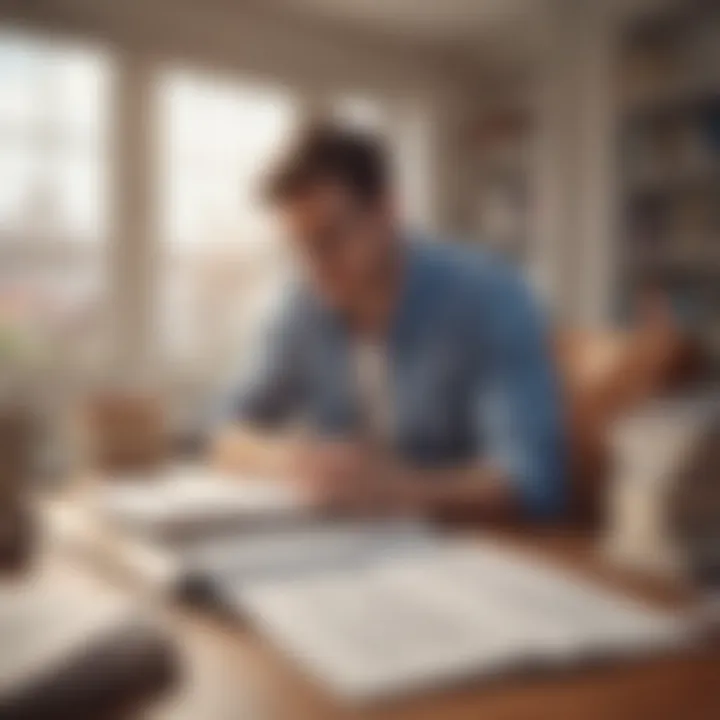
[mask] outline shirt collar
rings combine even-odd
[[[429,277],[424,247],[427,242],[419,238],[404,236],[401,241],[402,264],[401,286],[391,322],[388,342],[392,347],[402,343],[418,324],[424,315],[423,305],[428,301],[427,285]],[[341,316],[316,297],[316,307],[323,319],[326,327],[335,338],[347,337],[347,328]]]

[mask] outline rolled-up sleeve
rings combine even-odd
[[[475,403],[475,429],[479,452],[487,462],[503,471],[515,486],[526,513],[537,519],[556,517],[563,510],[565,503],[565,444],[557,377],[551,360],[545,325],[532,298],[520,279],[508,272],[494,287],[492,298],[485,298],[485,319],[478,337],[478,372]]]

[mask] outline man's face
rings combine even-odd
[[[289,231],[296,250],[321,295],[338,310],[352,311],[372,297],[374,290],[393,257],[394,225],[390,204],[381,199],[369,204],[363,202],[340,184],[329,182],[308,190],[300,196],[286,202],[281,209],[282,219]]]

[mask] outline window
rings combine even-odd
[[[163,250],[162,276],[158,285],[161,352],[166,361],[198,380],[216,375],[240,360],[255,327],[287,277],[291,263],[272,218],[257,197],[258,182],[264,169],[300,122],[304,106],[292,93],[277,87],[184,70],[166,70],[157,79],[159,133],[159,221]],[[424,171],[422,152],[426,138],[420,125],[412,126],[409,113],[372,96],[347,93],[331,99],[330,110],[339,120],[383,134],[398,161],[401,203],[413,213],[428,206],[421,196],[426,187],[416,175]],[[419,213],[409,218],[415,223]]]
[[[103,287],[103,239],[107,230],[106,181],[107,162],[105,157],[110,67],[108,58],[96,49],[2,29],[0,33],[0,229],[0,324],[12,343],[42,342],[46,356],[57,366],[60,350],[79,354],[97,342],[102,323],[98,314],[98,296]]]
[[[385,141],[391,153],[396,183],[397,197],[404,222],[411,227],[424,227],[432,224],[432,206],[429,200],[431,191],[430,180],[430,128],[428,114],[419,103],[397,100],[388,103],[372,96],[357,94],[345,94],[335,99],[331,106],[333,115],[338,121],[351,127],[379,134]]]
[[[40,239],[61,238],[75,241],[95,241],[104,233],[106,217],[102,155],[107,124],[107,62],[97,52],[71,45],[36,39],[4,31],[0,35],[0,150],[4,160],[0,167],[0,230],[6,242],[10,237]]]
[[[250,325],[282,279],[282,270],[287,264],[271,218],[257,198],[259,176],[298,121],[298,108],[291,95],[280,89],[178,71],[162,73],[158,84],[160,113],[160,222],[165,262],[161,281],[160,322],[164,356],[187,367],[196,366],[203,374],[235,357]]]

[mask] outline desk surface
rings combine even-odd
[[[661,658],[600,667],[579,668],[570,672],[505,678],[396,702],[368,710],[350,710],[338,706],[326,693],[302,676],[296,667],[249,629],[200,609],[176,606],[162,609],[179,647],[185,680],[151,715],[152,720],[358,720],[476,720],[578,719],[583,720],[715,720],[720,717],[720,647],[716,646]],[[588,537],[577,533],[556,531],[540,535],[530,532],[509,534],[504,539],[513,544],[526,545],[591,577],[598,578],[662,606],[677,607],[689,601],[689,596],[680,589],[634,577],[607,566],[596,554]]]

